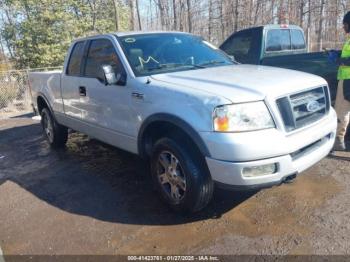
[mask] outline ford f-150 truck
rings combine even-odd
[[[236,189],[256,189],[283,183],[318,162],[329,153],[334,143],[337,121],[336,114],[330,104],[329,90],[326,81],[320,77],[297,71],[254,65],[240,65],[231,60],[229,56],[201,38],[190,34],[177,32],[136,32],[100,35],[76,40],[69,49],[62,72],[34,72],[29,75],[34,107],[41,116],[41,121],[45,136],[52,147],[64,147],[68,137],[67,128],[75,130],[114,146],[139,155],[150,162],[150,173],[161,197],[175,210],[193,212],[204,208],[212,197],[214,185]]]
[[[327,52],[308,52],[303,30],[300,27],[292,25],[268,25],[245,29],[234,33],[221,44],[220,48],[228,54],[235,57],[238,62],[245,64],[265,65],[297,70],[318,75],[324,78],[328,83],[332,101],[334,101],[336,96],[337,82],[337,65],[329,60]]]

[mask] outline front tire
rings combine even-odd
[[[60,148],[64,147],[67,141],[68,137],[68,129],[64,126],[60,125],[54,118],[52,114],[48,108],[44,108],[41,113],[41,122],[44,133],[44,135],[46,139],[49,143],[51,147],[56,148]]]
[[[173,210],[189,213],[195,212],[202,209],[208,204],[212,197],[214,187],[212,179],[201,155],[188,145],[182,144],[170,138],[162,138],[155,143],[151,159],[151,174],[156,187],[162,198]]]

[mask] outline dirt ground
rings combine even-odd
[[[14,118],[0,120],[0,246],[4,255],[19,254],[150,254],[321,254],[350,254],[350,154],[335,158],[327,158],[299,176],[295,182],[253,193],[239,193],[216,190],[212,203],[203,211],[193,216],[180,216],[169,210],[159,199],[153,189],[143,164],[137,157],[116,149],[104,145],[78,133],[71,134],[66,149],[59,151],[51,150],[42,136],[40,125],[28,115]]]

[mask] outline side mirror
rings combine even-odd
[[[233,62],[237,62],[235,59],[234,55],[229,55],[229,57]]]
[[[237,61],[233,55],[229,55],[229,57],[234,64],[241,64],[241,63]]]
[[[124,73],[119,73],[115,74],[115,73],[112,66],[110,65],[104,65],[103,64],[102,69],[104,73],[105,81],[106,85],[119,85],[123,86],[126,85],[126,74]]]

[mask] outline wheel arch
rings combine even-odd
[[[39,115],[40,115],[43,108],[48,108],[51,112],[52,113],[53,113],[52,109],[49,103],[47,98],[46,98],[44,94],[40,93],[38,93],[37,99],[37,103],[38,111]]]
[[[163,113],[159,113],[151,116],[146,119],[141,126],[138,137],[138,150],[139,154],[142,158],[146,158],[150,155],[151,149],[153,145],[156,141],[155,140],[167,134],[181,133],[185,135],[187,139],[189,139],[203,156],[210,156],[209,150],[203,140],[195,129],[189,124],[185,121],[178,117],[174,115]]]

